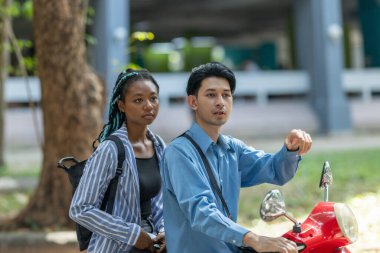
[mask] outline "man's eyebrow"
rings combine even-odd
[[[210,91],[216,91],[216,89],[212,88],[208,88],[210,89],[206,89],[205,92]],[[230,92],[232,91],[229,89],[225,89],[222,91],[227,92],[225,91]]]

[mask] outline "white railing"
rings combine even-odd
[[[372,69],[367,69],[355,70],[345,71],[342,77],[343,88],[347,92],[356,93],[360,94],[363,101],[367,102],[371,101],[375,94],[380,95],[380,68],[374,68]]]
[[[17,77],[11,77],[6,80],[4,90],[4,98],[6,103],[28,103],[29,101],[28,90],[32,91],[31,92],[31,96],[32,102],[36,102],[40,101],[41,97],[41,92],[39,79],[36,77],[29,77],[27,82],[25,78]],[[30,89],[26,86],[29,85]]]
[[[310,80],[308,74],[303,71],[259,71],[255,72],[235,72],[237,80],[236,96],[252,96],[256,98],[256,103],[261,104],[267,104],[270,96],[293,95],[307,95],[310,89]],[[347,94],[358,94],[363,101],[367,102],[373,99],[374,94],[380,94],[380,69],[364,69],[360,70],[345,70],[342,76],[343,88]],[[171,98],[184,98],[186,93],[185,90],[189,73],[153,73],[160,86],[160,100],[162,106],[169,106]],[[8,78],[5,84],[5,101],[8,103],[26,103],[29,101],[26,88],[25,79],[12,77],[14,78]],[[30,77],[29,82],[32,93],[32,98],[33,102],[39,102],[41,95],[39,80],[35,77]]]

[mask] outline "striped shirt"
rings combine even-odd
[[[141,229],[140,225],[141,219],[139,185],[138,173],[134,154],[132,146],[129,140],[126,126],[124,123],[122,127],[113,133],[121,139],[124,145],[126,158],[122,167],[123,171],[119,178],[116,196],[112,215],[100,210],[101,203],[107,188],[111,180],[115,175],[117,167],[117,145],[112,141],[106,140],[102,142],[88,160],[85,167],[84,172],[79,185],[73,197],[69,213],[70,217],[76,222],[94,232],[93,233],[87,252],[129,252],[135,244],[140,233]],[[152,199],[152,213],[155,232],[163,231],[164,227],[163,218],[162,189],[159,194]],[[163,140],[158,140],[159,137],[148,130],[147,135],[153,143],[158,160],[161,161],[164,148]]]

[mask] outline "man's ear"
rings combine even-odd
[[[125,111],[124,105],[123,101],[119,100],[118,100],[117,104],[120,111],[123,112]]]
[[[192,95],[188,95],[187,100],[187,102],[189,106],[192,110],[196,111],[198,107],[197,99],[196,96]]]

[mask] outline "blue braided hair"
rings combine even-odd
[[[129,86],[136,81],[143,80],[147,80],[152,81],[157,88],[157,92],[159,92],[159,88],[158,84],[151,74],[145,69],[138,70],[128,69],[121,72],[118,77],[112,92],[112,95],[109,102],[109,108],[108,123],[104,125],[102,131],[94,142],[93,145],[94,149],[97,141],[101,142],[115,131],[121,127],[124,122],[126,122],[126,118],[124,112],[120,111],[118,105],[118,101],[121,100],[123,101]]]

